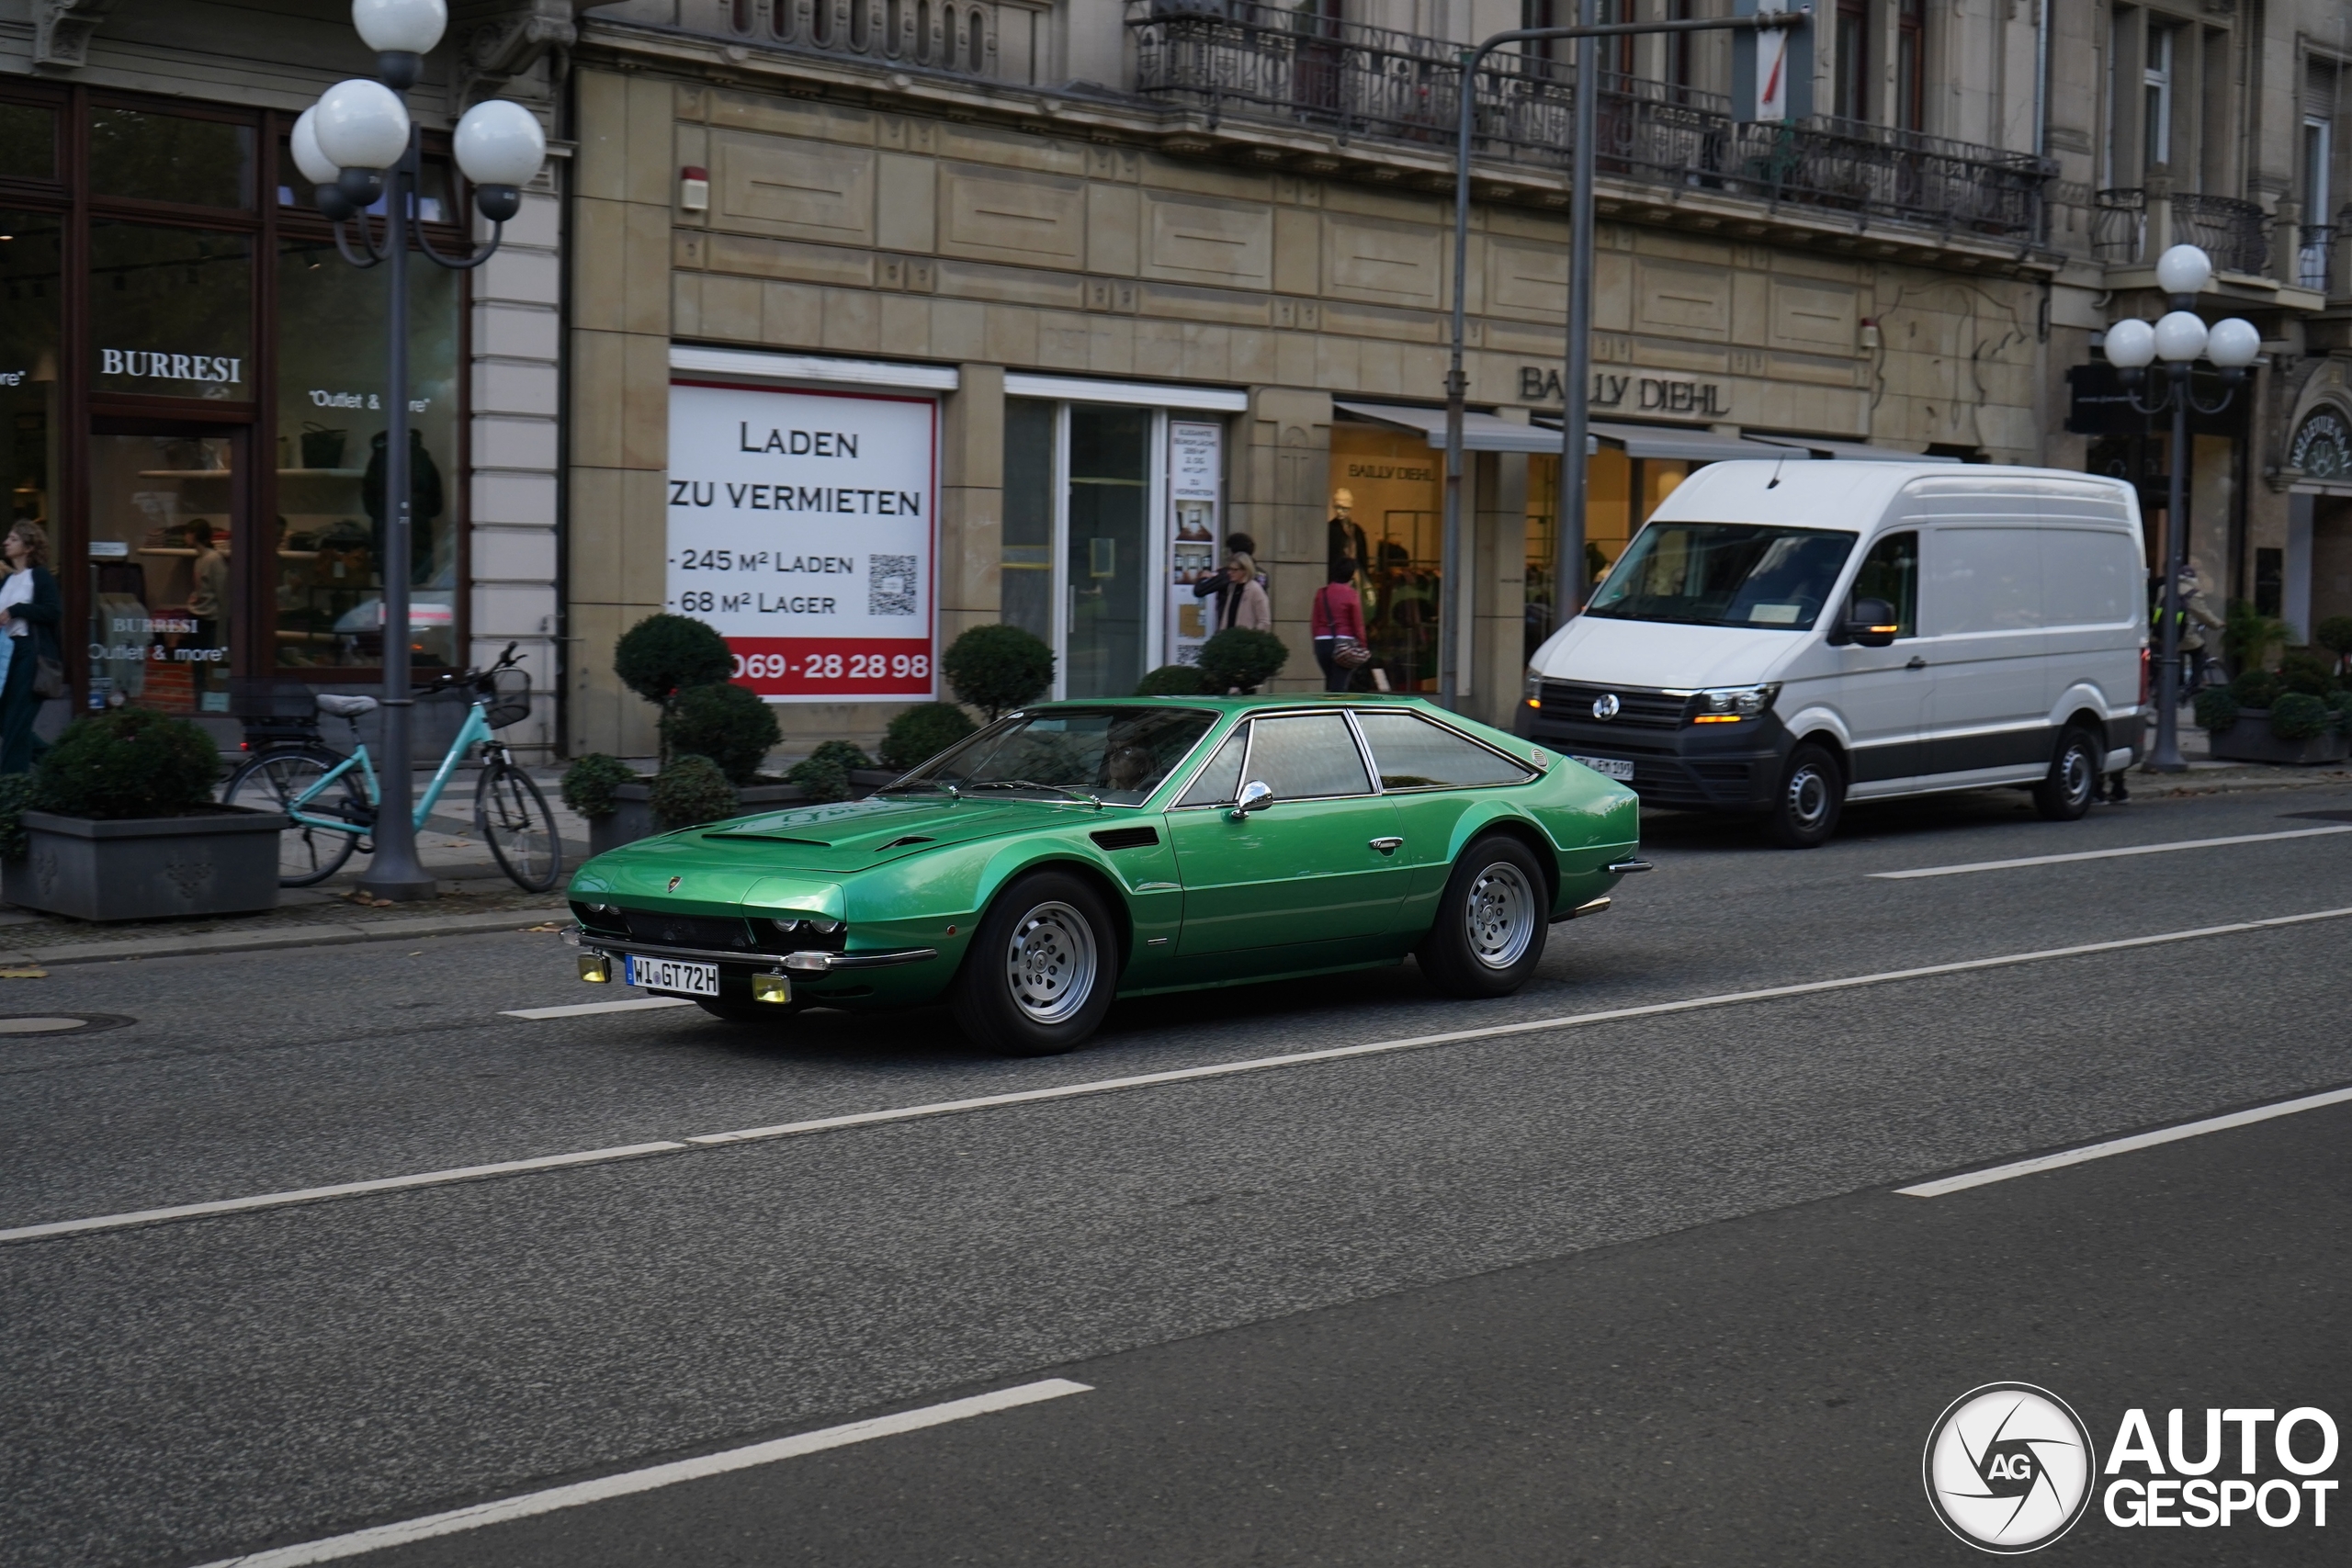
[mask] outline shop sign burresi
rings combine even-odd
[[[716,626],[735,654],[735,679],[770,701],[924,700],[933,694],[936,404],[929,399],[676,382],[672,387],[665,608]]]
[[[108,349],[100,349],[101,374],[106,376],[192,381],[234,385],[241,382],[242,358],[236,357],[140,350]]]

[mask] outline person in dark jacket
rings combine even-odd
[[[44,699],[34,692],[42,660],[62,663],[59,630],[62,616],[62,595],[56,579],[47,567],[48,537],[38,523],[18,522],[0,544],[11,573],[0,586],[0,633],[14,639],[4,686],[0,684],[0,773],[25,773],[50,746],[33,731]]]

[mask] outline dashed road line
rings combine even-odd
[[[1871,879],[1896,880],[1920,879],[2042,865],[2145,855],[2190,850],[2352,833],[2352,827],[2328,827],[2120,847],[2117,848],[1867,874]]]

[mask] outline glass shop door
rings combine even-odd
[[[184,716],[229,715],[231,681],[246,601],[237,566],[238,551],[253,532],[242,524],[249,508],[248,430],[245,426],[99,419],[93,422],[89,448],[88,525],[83,547],[90,616],[87,705],[93,708],[131,704]]]

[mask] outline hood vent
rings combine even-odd
[[[933,839],[928,836],[917,835],[908,835],[896,839],[877,847],[876,853],[899,848],[933,842]]]
[[[1092,841],[1106,852],[1156,845],[1160,842],[1156,829],[1148,825],[1130,828],[1099,830],[1089,835]]]

